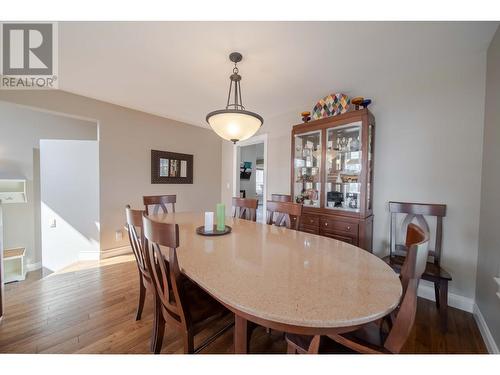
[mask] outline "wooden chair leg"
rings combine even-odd
[[[319,335],[315,335],[317,336],[314,336],[311,342],[307,352],[309,354],[318,354],[321,340],[321,336]]]
[[[163,342],[163,338],[165,329],[165,321],[161,312],[161,308],[159,307],[155,309],[154,327],[153,332],[153,336],[152,338],[154,342],[153,345],[153,352],[158,355],[161,351]]]
[[[440,304],[439,309],[441,321],[441,327],[443,332],[447,332],[448,326],[448,302],[447,304],[448,298],[448,280],[444,280],[440,282],[439,292],[439,296]]]
[[[440,283],[438,282],[434,282],[435,296],[435,300],[436,306],[439,310],[440,306]]]
[[[155,347],[157,339],[157,318],[158,320],[156,308],[157,301],[156,294],[153,299],[153,322],[152,333],[150,343],[150,351],[154,353],[155,351]]]
[[[187,354],[194,354],[194,335],[189,331],[185,331],[184,334],[184,353]]]
[[[288,342],[287,349],[287,354],[297,354],[296,348],[295,347],[292,343]]]
[[[145,301],[146,289],[143,282],[142,278],[139,274],[139,298],[136,316],[136,321],[140,320],[141,318],[144,305]]]

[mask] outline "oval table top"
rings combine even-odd
[[[292,326],[324,328],[349,327],[373,321],[388,314],[397,306],[402,294],[402,288],[398,275],[384,262],[372,254],[355,246],[330,238],[241,219],[226,218],[226,224],[232,226],[232,232],[228,235],[208,237],[196,234],[196,228],[204,224],[204,213],[172,213],[149,216],[155,221],[179,224],[180,245],[177,251],[179,263],[182,272],[225,305],[253,317]]]

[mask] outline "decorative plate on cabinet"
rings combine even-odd
[[[344,94],[340,93],[331,94],[318,101],[314,107],[312,113],[312,119],[319,119],[328,117],[333,116],[344,113],[348,111],[350,106],[350,100],[348,96]]]

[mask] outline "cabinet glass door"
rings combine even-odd
[[[327,129],[326,171],[325,208],[355,212],[359,212],[361,203],[361,183],[360,178],[361,174],[362,162],[361,132],[362,126],[361,121],[333,128]]]
[[[302,202],[304,206],[316,207],[320,207],[321,175],[320,176],[321,158],[321,131],[317,131],[295,136],[294,165],[294,198],[296,202]]]

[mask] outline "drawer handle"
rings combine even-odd
[[[329,223],[325,222],[325,226],[328,226],[328,224]]]
[[[350,232],[351,228],[350,226],[349,226],[347,226],[347,230],[349,230]]]
[[[315,221],[312,219],[310,219],[310,223],[313,223]]]

